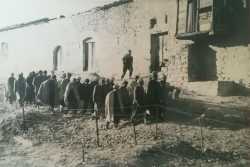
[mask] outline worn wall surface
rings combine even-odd
[[[122,68],[122,56],[130,49],[132,50],[132,54],[134,57],[134,66],[135,74],[148,74],[150,62],[150,35],[157,33],[168,32],[166,46],[166,52],[165,57],[172,61],[168,69],[170,72],[169,80],[178,82],[187,79],[186,73],[187,68],[186,53],[185,46],[180,45],[180,42],[175,39],[176,19],[176,0],[134,0],[134,2],[125,4],[104,10],[100,10],[83,15],[74,17],[73,22],[78,29],[81,36],[80,40],[84,40],[85,38],[92,37],[96,43],[95,66],[96,71],[104,75],[109,75],[120,76]],[[150,19],[154,18],[158,21],[153,28],[150,28]]]
[[[113,76],[120,78],[122,71],[122,58],[130,48],[134,59],[134,74],[148,75],[150,63],[150,42],[152,34],[167,33],[166,40],[163,47],[163,58],[168,60],[165,65],[161,70],[168,76],[168,81],[174,85],[191,89],[202,83],[189,84],[190,76],[190,66],[189,46],[196,42],[185,40],[176,40],[177,0],[134,0],[133,2],[112,6],[105,8],[99,8],[64,19],[42,25],[30,27],[18,30],[0,33],[0,42],[7,42],[9,45],[9,54],[8,58],[1,61],[1,73],[8,73],[14,70],[27,72],[32,69],[36,70],[41,69],[52,69],[53,60],[52,51],[57,45],[61,45],[63,49],[62,61],[59,70],[69,71],[79,73],[83,73],[82,69],[83,65],[83,40],[90,38],[95,42],[94,57],[94,68],[90,70],[105,76]],[[217,92],[212,88],[217,89],[216,84],[217,80],[241,82],[248,86],[250,82],[250,46],[247,39],[241,40],[242,34],[246,36],[247,31],[242,31],[242,33],[231,36],[221,40],[211,41],[205,39],[208,44],[207,47],[209,51],[205,56],[203,63],[216,65],[215,70],[208,69],[213,72],[216,70],[216,79],[213,78],[213,82],[208,82],[211,88],[211,92]],[[156,20],[155,26],[151,27],[150,23],[152,19]],[[213,56],[215,62],[210,62],[211,60],[209,56]],[[182,25],[183,20],[179,20],[179,25]]]
[[[49,71],[53,69],[53,51],[56,46],[61,45],[62,47],[62,59],[61,70],[80,71],[75,66],[78,61],[80,64],[80,53],[79,44],[77,40],[78,35],[70,19],[63,19],[61,20],[55,21],[48,23],[28,27],[14,30],[3,32],[0,33],[0,43],[4,42],[8,44],[8,56],[0,54],[0,77],[7,77],[11,72],[18,73],[23,72],[26,74],[33,70],[47,70]]]

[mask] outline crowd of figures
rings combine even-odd
[[[180,91],[166,82],[166,76],[162,74],[162,77],[158,78],[158,72],[153,72],[147,80],[147,84],[145,84],[145,79],[139,76],[137,76],[129,81],[124,80],[119,82],[114,79],[99,77],[95,79],[91,80],[87,78],[82,83],[82,78],[78,77],[72,77],[72,73],[63,73],[59,80],[53,71],[51,75],[47,75],[47,71],[40,71],[38,72],[32,72],[25,78],[22,73],[19,74],[17,80],[12,72],[11,76],[8,78],[6,98],[10,104],[16,101],[23,107],[25,105],[34,105],[38,107],[44,105],[48,105],[51,112],[56,112],[55,108],[58,107],[60,112],[67,114],[70,110],[73,114],[81,111],[82,114],[89,113],[96,117],[105,119],[107,128],[109,128],[109,124],[113,122],[116,127],[120,120],[124,118],[134,121],[137,117],[137,115],[143,115],[144,121],[146,123],[155,120],[161,120],[166,111],[166,107],[171,99],[178,97]]]

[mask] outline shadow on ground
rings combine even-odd
[[[231,163],[231,164],[238,161],[243,156],[232,152],[227,152],[211,150],[207,150],[206,152],[203,152],[198,148],[193,147],[190,143],[182,141],[181,142],[175,143],[167,143],[160,145],[154,147],[148,150],[142,152],[137,158],[138,159],[135,163],[139,166],[165,166],[171,165],[171,163],[175,163],[178,164],[182,166],[186,166],[187,165],[182,165],[180,164],[187,164],[191,165],[191,164],[195,165],[195,163],[200,163],[205,165],[206,163],[210,163],[221,162],[225,164],[227,163]]]
[[[165,116],[167,121],[182,124],[198,126],[203,126],[213,128],[221,128],[233,130],[238,130],[244,128],[249,127],[250,119],[249,114],[250,116],[250,109],[245,107],[235,107],[223,105],[204,103],[203,101],[190,99],[184,99],[173,102],[171,102],[166,110]]]

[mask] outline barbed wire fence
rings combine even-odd
[[[196,123],[199,128],[197,134],[199,134],[200,141],[200,145],[199,147],[201,154],[205,153],[206,149],[206,138],[204,133],[205,123],[209,121],[222,124],[226,126],[234,126],[238,127],[239,126],[244,127],[248,125],[247,122],[244,124],[236,123],[217,119],[207,118],[205,112],[201,113],[190,113],[182,111],[176,110],[173,108],[160,105],[156,107],[163,109],[168,112],[172,112],[181,116],[186,117],[195,118],[190,120],[190,123]],[[95,133],[95,139],[93,144],[96,145],[96,148],[101,147],[105,139],[102,135],[104,134],[105,129],[100,128],[100,122],[103,122],[98,115],[98,114],[93,116],[92,112],[99,113],[91,108],[79,108],[81,109],[75,109],[75,111],[85,112],[80,116],[86,119],[94,119],[95,123],[95,132],[89,132],[91,133]],[[26,126],[25,124],[29,122],[29,121],[33,121],[32,118],[28,118],[25,113],[25,107],[22,107],[22,118],[18,118],[17,120],[20,124],[21,129],[19,129],[19,135],[23,135],[27,137],[31,138],[33,133],[33,129]],[[54,142],[58,144],[64,144],[60,141],[56,141],[56,136],[55,132],[56,132],[53,128],[49,128],[49,130],[45,129],[43,133],[47,134],[47,136],[35,135],[38,144],[41,144],[43,142]],[[147,125],[154,135],[154,140],[164,140],[164,132],[162,131],[160,122],[161,121],[157,120]],[[145,143],[145,140],[142,144],[138,139],[139,132],[137,129],[137,124],[132,120],[127,126],[131,127],[131,133],[133,137],[131,140],[133,140],[132,142],[135,146],[140,145],[148,146],[152,146],[155,144],[149,143]],[[84,162],[88,161],[86,159],[87,149],[86,138],[82,137],[79,141],[79,144],[81,148],[82,152],[81,151],[82,157],[82,161]],[[182,134],[178,138],[178,142],[185,142],[185,136],[184,131],[181,126],[181,123],[175,123],[179,125],[180,134]],[[158,150],[163,153],[172,157],[180,157],[180,155],[166,150]],[[138,113],[136,118],[142,119],[146,115],[143,113]],[[122,118],[128,118],[128,114],[115,114]],[[33,108],[36,112],[38,108],[27,106]],[[64,111],[74,111],[74,109],[68,110],[67,109]],[[151,107],[153,106],[147,105],[143,107]],[[129,109],[135,106],[128,106]],[[183,155],[183,162],[186,159]],[[162,134],[163,138],[159,138]],[[58,126],[64,126],[59,124]],[[116,132],[119,133],[119,130]],[[124,107],[124,109],[128,107]],[[206,154],[203,155],[206,156]]]

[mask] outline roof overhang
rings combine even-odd
[[[176,35],[176,38],[180,40],[193,40],[200,39],[206,37],[208,37],[210,32],[211,31],[205,31],[201,32],[193,32],[181,33]]]

